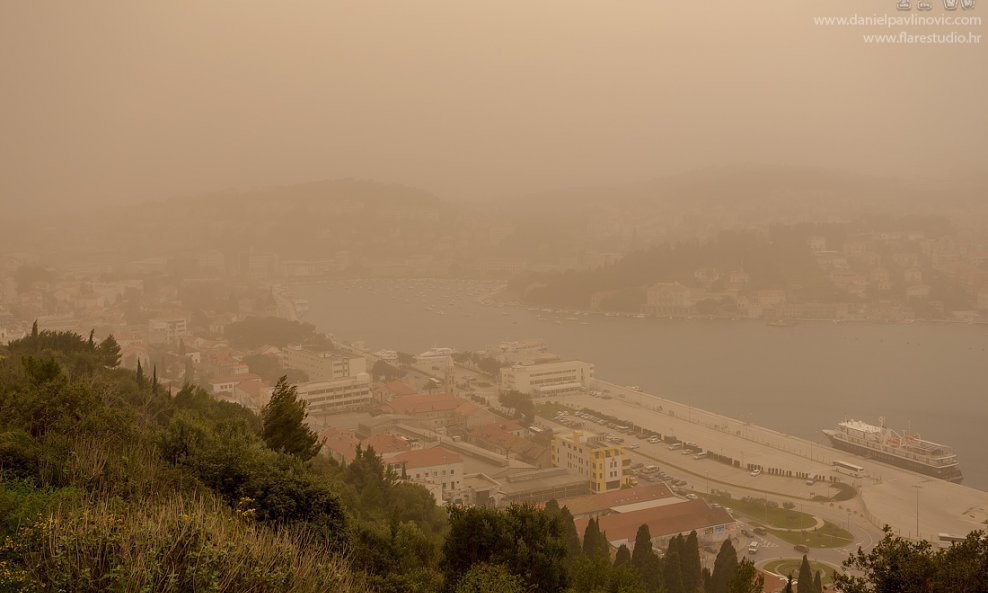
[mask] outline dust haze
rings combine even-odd
[[[4,206],[30,210],[50,204],[124,204],[150,199],[348,177],[411,185],[455,201],[645,180],[713,166],[763,164],[814,168],[951,185],[981,174],[988,135],[984,46],[863,46],[857,29],[815,25],[812,17],[894,11],[893,1],[817,3],[789,2],[445,2],[432,0],[400,3],[317,2],[277,3],[222,0],[211,2],[5,3],[0,21],[0,62],[5,80],[0,105],[0,185]]]
[[[988,384],[988,55],[987,0],[678,0],[296,0],[6,0],[0,11],[0,508],[0,590],[176,590],[329,591],[718,593],[756,591],[823,591],[988,591],[988,478],[985,389]]]

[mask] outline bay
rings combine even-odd
[[[310,302],[305,320],[341,340],[365,342],[372,350],[385,348],[414,353],[436,346],[464,351],[480,349],[506,341],[540,338],[560,357],[594,362],[596,376],[605,380],[630,385],[692,405],[824,443],[821,431],[848,417],[876,423],[882,415],[890,427],[911,429],[925,438],[953,446],[959,455],[966,485],[988,490],[988,462],[982,452],[988,450],[988,326],[950,323],[887,324],[807,322],[788,327],[771,327],[760,321],[645,319],[531,310],[526,307],[485,305],[478,301],[497,287],[491,283],[454,280],[348,280],[292,286],[291,291]]]

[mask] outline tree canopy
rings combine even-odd
[[[931,591],[949,591],[953,593],[971,593],[988,591],[988,535],[981,531],[971,532],[964,541],[953,543],[946,549],[936,548],[927,541],[911,541],[894,535],[890,528],[886,526],[883,539],[869,552],[859,550],[843,563],[845,568],[863,573],[859,576],[838,572],[835,576],[835,585],[845,593],[881,593],[894,591],[902,593],[923,593]]]
[[[318,439],[318,435],[305,424],[307,403],[298,398],[296,386],[288,384],[287,377],[282,376],[272,391],[271,398],[262,410],[262,437],[266,444],[273,450],[293,455],[304,461],[312,458],[319,452],[322,446]]]

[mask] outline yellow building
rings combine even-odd
[[[592,493],[601,493],[618,489],[625,485],[630,485],[631,476],[626,474],[630,467],[630,456],[624,448],[618,445],[609,444],[603,437],[575,432],[568,435],[559,435],[552,440],[551,459],[554,466],[568,469],[590,480]]]

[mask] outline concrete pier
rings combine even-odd
[[[693,475],[690,486],[701,491],[717,489],[719,485],[732,485],[751,491],[775,494],[782,500],[788,498],[808,506],[822,504],[811,502],[815,496],[832,496],[835,492],[829,485],[831,476],[856,487],[861,494],[856,500],[840,503],[828,503],[832,509],[845,510],[848,522],[866,522],[873,527],[890,526],[901,536],[937,541],[939,533],[962,535],[974,530],[988,530],[988,492],[948,482],[840,451],[828,446],[778,432],[755,424],[709,412],[673,400],[597,379],[596,388],[604,397],[581,395],[560,398],[560,404],[594,409],[642,427],[692,443],[708,451],[738,460],[740,468],[709,459],[695,459],[663,443],[649,444],[642,441],[635,452]],[[787,472],[818,475],[824,478],[811,485],[803,478],[772,475],[765,471],[753,477],[748,467],[753,465]],[[864,473],[857,478],[835,472],[832,462],[839,459],[864,467]],[[962,466],[976,461],[960,459]]]

